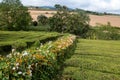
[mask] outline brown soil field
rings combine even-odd
[[[35,10],[27,10],[29,11],[31,16],[33,19],[33,21],[37,21],[37,16],[40,15],[44,15],[48,17],[52,17],[56,12],[57,11],[47,11]]]
[[[90,15],[90,25],[95,26],[97,24],[107,24],[109,21],[112,26],[120,27],[120,16],[109,15],[101,16],[94,15]]]
[[[112,26],[120,27],[120,16],[108,15],[101,16],[95,15],[89,15],[90,17],[90,25],[92,26],[96,26],[98,24],[108,24],[106,23],[110,22]],[[56,12],[57,11],[49,11],[35,10],[29,10],[30,14],[35,22],[37,20],[37,16],[40,15],[44,15],[48,17],[52,17]]]

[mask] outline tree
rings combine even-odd
[[[21,0],[3,0],[0,5],[0,25],[3,29],[12,30],[26,30],[30,23],[32,19],[29,13],[27,8],[23,6],[23,4],[19,1]]]
[[[51,31],[63,32],[61,33],[66,32],[73,33],[74,34],[83,36],[89,29],[89,20],[90,20],[88,15],[85,13],[78,10],[73,11],[75,12],[70,12],[68,8],[65,6],[61,6],[57,4],[57,5],[54,6],[57,8],[57,12],[54,16],[50,18],[49,23],[50,21],[49,25],[50,23]]]
[[[37,26],[38,24],[38,22],[36,21],[31,22],[33,23],[33,26]]]
[[[43,15],[39,15],[37,18],[37,19],[39,23],[39,24],[46,25],[48,22],[48,18],[47,17]]]

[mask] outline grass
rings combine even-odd
[[[71,58],[66,60],[65,63],[64,71],[63,72],[63,76],[65,77],[72,78],[76,80],[120,80],[120,41],[114,41],[110,40],[112,41],[98,40],[93,40],[79,39],[78,42],[77,47],[75,51],[75,53]]]

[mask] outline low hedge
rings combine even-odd
[[[6,45],[0,45],[0,55],[4,55],[2,56],[9,54],[12,49],[13,48],[20,52],[27,48],[29,48],[33,46],[36,42],[36,41],[40,43],[44,43],[51,40],[53,41],[62,36],[64,35],[56,35],[54,36],[46,36],[45,38],[36,40],[35,42],[35,40],[31,41],[33,40],[29,41],[25,41],[19,40],[14,42],[14,43]],[[35,46],[37,46],[36,44]]]
[[[50,80],[55,79],[58,73],[58,71],[60,68],[60,66],[64,60],[64,59],[68,58],[71,53],[73,53],[75,47],[76,37],[73,35],[66,35],[53,42],[49,42],[43,45],[41,43],[40,47],[33,48],[29,49],[26,50],[21,52],[17,52],[14,50],[11,51],[13,52],[5,57],[0,57],[0,62],[1,60],[0,67],[0,80]]]

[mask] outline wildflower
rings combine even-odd
[[[16,63],[16,66],[19,66],[19,63]]]
[[[23,56],[29,55],[28,54],[28,52],[26,51],[24,51]]]
[[[30,70],[30,76],[32,76],[32,70]]]
[[[37,66],[39,64],[37,63],[34,65]]]
[[[31,67],[31,65],[29,65],[28,68],[29,70]]]
[[[32,73],[30,73],[30,76],[32,76]]]
[[[12,53],[16,52],[15,51],[15,49],[12,49]]]
[[[16,62],[21,63],[22,63],[22,59],[17,59]]]
[[[17,65],[16,69],[20,68],[18,67]]]
[[[49,50],[45,51],[48,53],[49,53]]]
[[[17,68],[13,67],[12,70],[15,70]]]
[[[41,42],[40,47],[43,47],[43,44]]]
[[[29,76],[32,76],[32,70],[28,70],[27,73]]]
[[[5,57],[10,58],[12,57],[12,54],[10,54]]]
[[[24,76],[25,76],[25,73],[21,74]]]
[[[19,51],[17,54],[18,55],[20,55]]]
[[[20,72],[19,70],[18,74],[22,74],[21,70]]]

